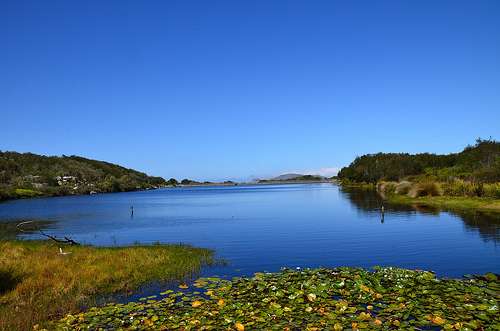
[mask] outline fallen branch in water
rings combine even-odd
[[[54,236],[47,234],[41,229],[37,229],[41,235],[46,237],[58,243],[60,243],[72,245],[80,245],[79,243],[70,238],[64,235],[64,239],[60,239]],[[23,233],[27,233],[21,227],[27,224],[33,223],[33,221],[26,221],[20,223],[16,226],[19,231]]]

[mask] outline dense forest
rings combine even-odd
[[[40,196],[52,196],[61,195],[127,191],[153,188],[166,185],[166,181],[160,177],[153,177],[137,171],[106,162],[94,160],[76,156],[45,156],[28,153],[0,152],[0,200],[16,198]]]
[[[466,147],[462,152],[445,155],[439,155],[427,153],[418,154],[396,153],[381,153],[364,155],[357,158],[347,167],[342,168],[338,175],[340,180],[350,182],[376,183],[380,181],[420,180],[427,179],[438,181],[464,180],[476,183],[489,183],[500,182],[500,142],[490,139],[486,140],[478,139],[474,145]]]

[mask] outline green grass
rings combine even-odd
[[[0,330],[29,330],[39,323],[42,327],[48,320],[57,319],[68,313],[76,313],[84,305],[92,305],[96,297],[114,293],[127,293],[150,281],[157,280],[163,281],[180,280],[199,271],[202,265],[212,262],[212,252],[209,250],[180,245],[165,245],[137,246],[117,248],[99,248],[87,246],[65,246],[64,250],[72,253],[67,255],[59,255],[59,246],[51,242],[41,241],[2,241],[0,247]]]
[[[376,189],[376,184],[371,183],[359,182],[354,182],[346,180],[339,181],[339,183],[342,187],[352,188],[356,188],[366,190],[372,190]]]
[[[30,189],[26,189],[18,188],[14,190],[15,195],[19,198],[31,198],[41,196],[44,194],[41,192]]]
[[[498,290],[500,286],[497,276],[493,274],[467,279],[437,279],[433,273],[393,268],[377,268],[373,271],[355,268],[285,270],[279,273],[258,273],[252,278],[235,278],[231,281],[212,278],[199,279],[194,285],[198,292],[178,292],[168,291],[161,293],[162,298],[153,300],[149,297],[142,301],[125,304],[116,304],[91,309],[84,313],[67,316],[53,327],[57,330],[235,330],[241,331],[248,330],[416,330],[498,330],[500,322]]]
[[[412,204],[429,206],[452,210],[477,210],[489,212],[500,212],[500,199],[486,198],[464,197],[438,196],[428,196],[413,198],[406,196],[393,194],[388,196],[387,199],[390,203],[401,204]]]

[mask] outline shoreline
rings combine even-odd
[[[68,197],[87,196],[93,196],[107,194],[123,193],[136,192],[151,191],[165,189],[181,188],[194,187],[211,187],[248,186],[271,185],[278,185],[301,184],[311,184],[330,183],[335,184],[335,182],[326,180],[327,181],[273,181],[262,183],[242,182],[244,183],[214,183],[206,184],[202,183],[171,186],[172,185],[153,188],[140,189],[125,191],[103,192],[98,192],[91,194],[86,193],[76,194],[53,195],[47,194],[42,194],[34,196],[30,196],[4,199],[0,200],[0,204],[11,201],[24,200],[38,199],[47,198]]]
[[[182,185],[164,187],[166,188],[187,187],[196,187],[217,186],[247,186],[270,185],[276,185],[299,184],[308,184],[331,183],[335,183],[331,180],[315,181],[306,181],[308,180],[300,181],[295,181],[292,180],[288,181],[276,181],[256,182],[222,183],[217,183],[203,184],[205,183]]]
[[[349,182],[345,183],[339,182],[339,186],[349,189],[350,188],[359,190],[376,192],[382,200],[391,204],[395,204],[412,206],[424,206],[437,208],[445,210],[456,211],[476,211],[492,213],[500,213],[500,199],[489,197],[449,196],[451,195],[427,195],[419,197],[410,197],[406,194],[398,194],[393,191],[385,192],[385,189],[379,190],[379,184],[384,182],[379,182],[378,184]]]
[[[378,193],[383,200],[391,204],[424,206],[438,208],[445,210],[456,211],[476,211],[492,213],[500,213],[500,199],[476,197],[454,196],[448,196],[444,195],[440,196],[426,196],[413,198],[405,195],[399,195],[394,193],[388,194],[381,194],[376,188],[376,184],[354,183],[344,184],[340,183],[340,187],[351,188],[361,190],[370,190]]]
[[[500,213],[500,199],[486,198],[459,197],[447,196],[428,196],[415,198],[399,195],[392,194],[383,199],[393,204],[418,205],[433,207],[447,210],[468,211],[477,211],[495,213]]]
[[[4,199],[0,199],[0,204],[6,202],[10,201],[25,200],[35,199],[48,198],[66,197],[75,196],[88,196],[118,193],[137,192],[155,190],[164,188],[168,188],[168,186],[165,187],[147,188],[136,189],[125,191],[100,192],[90,193],[86,193],[64,194],[46,194],[37,191],[37,194],[32,196],[22,196]]]

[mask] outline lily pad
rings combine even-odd
[[[405,329],[444,330],[499,330],[500,324],[499,304],[500,292],[498,277],[494,274],[463,279],[438,279],[432,272],[390,268],[375,268],[371,270],[344,267],[332,269],[317,269],[283,270],[278,273],[259,273],[251,278],[235,278],[231,281],[215,278],[204,278],[196,281],[196,287],[201,287],[207,295],[202,295],[198,292],[162,292],[162,299],[95,307],[77,316],[69,315],[54,324],[56,330],[116,329],[131,330],[193,329],[216,330],[224,329],[249,330],[273,329],[280,330],[350,330],[361,329],[394,330]]]

